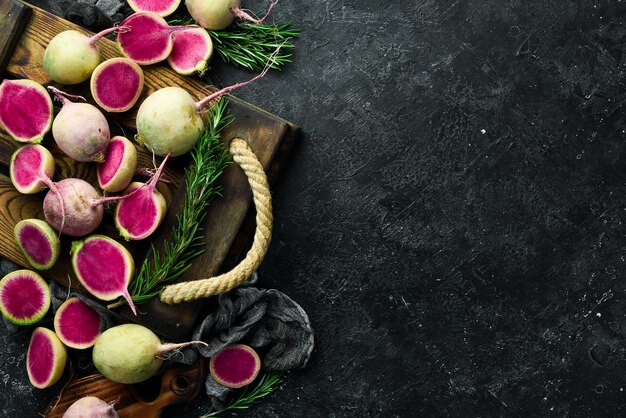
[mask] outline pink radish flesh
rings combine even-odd
[[[213,51],[213,45],[210,37],[205,29],[199,27],[178,32],[175,34],[172,52],[167,58],[168,62],[173,69],[179,73],[187,75],[197,72],[201,73],[205,71]]]
[[[136,102],[142,90],[144,81],[143,73],[141,69],[137,64],[130,60],[125,58],[113,58],[102,63],[95,69],[91,79],[91,89],[92,95],[100,107],[109,112],[122,112],[131,108]]]
[[[129,185],[136,170],[137,164],[137,152],[134,144],[126,138],[121,136],[117,136],[111,139],[104,162],[98,166],[97,172],[98,182],[101,188],[106,191],[113,192],[118,192],[123,190]]]
[[[156,14],[162,17],[166,17],[174,12],[180,4],[181,0],[128,0],[130,7],[136,12],[151,12]]]
[[[43,279],[37,273],[27,270],[20,270],[7,274],[0,282],[0,309],[5,317],[12,322],[19,325],[30,325],[40,320],[45,315],[49,308],[50,304],[50,291],[48,286]]]
[[[55,315],[54,322],[55,330],[60,340],[66,345],[73,348],[84,349],[92,346],[100,333],[101,323],[101,319],[97,312],[77,297],[69,299],[60,306]]]
[[[173,42],[172,35],[177,31],[186,28],[176,26],[170,27],[164,19],[152,13],[136,13],[128,17],[122,24],[131,29],[126,32],[118,32],[118,43],[124,55],[141,65],[146,65],[155,63],[166,59],[172,50]]]
[[[55,169],[54,159],[51,153],[41,145],[27,145],[16,150],[11,159],[10,166],[10,174],[12,182],[16,189],[22,193],[28,194],[40,192],[46,186],[54,190],[54,186],[50,178],[54,175]]]
[[[252,382],[257,376],[260,370],[260,359],[256,352],[249,346],[242,344],[236,344],[225,348],[213,357],[210,362],[210,373],[218,383],[231,388],[238,388],[246,385]]]
[[[38,388],[46,388],[51,386],[58,381],[62,374],[67,358],[67,354],[65,348],[58,338],[55,333],[48,329],[39,327],[34,330],[30,342],[26,358],[27,370],[31,384]]]
[[[98,175],[103,185],[110,182],[118,171],[122,163],[124,155],[124,144],[119,141],[112,142],[107,150],[107,155],[105,160],[102,164],[98,166]]]
[[[27,252],[33,261],[40,265],[46,265],[52,260],[53,252],[48,237],[37,227],[31,225],[27,225],[22,227],[19,233],[19,238],[25,252]]]
[[[136,314],[135,308],[127,289],[134,272],[134,262],[129,252],[120,244],[108,237],[97,235],[93,235],[81,242],[73,244],[73,254],[72,263],[76,274],[85,288],[95,296],[103,300],[112,300],[122,295],[127,301],[132,310]]]
[[[52,121],[52,103],[48,94],[40,84],[30,80],[4,80],[0,86],[0,124],[16,141],[38,143],[50,129]]]
[[[142,183],[132,183],[126,193],[134,192],[132,196],[121,201],[116,208],[115,217],[115,223],[123,237],[127,239],[138,240],[146,238],[153,233],[163,220],[166,209],[166,203],[162,195],[155,188],[159,179],[162,175],[163,169],[169,157],[169,154],[162,162],[159,168],[146,187],[142,187]]]

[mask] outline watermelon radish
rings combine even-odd
[[[68,85],[80,83],[88,79],[93,71],[100,62],[100,54],[96,44],[99,39],[108,34],[114,32],[123,32],[127,28],[119,27],[113,27],[102,31],[90,37],[82,33],[75,30],[70,30],[59,33],[51,40],[44,51],[43,62],[43,67],[51,79],[59,83]]]
[[[203,27],[211,30],[222,30],[226,28],[233,22],[235,18],[248,21],[254,23],[262,23],[269,15],[277,1],[272,1],[266,14],[263,18],[257,19],[252,16],[246,11],[240,8],[241,0],[186,0],[185,3],[190,15]]]
[[[92,233],[100,224],[103,217],[103,204],[124,199],[130,195],[122,196],[100,197],[96,189],[84,180],[72,178],[67,178],[55,184],[58,193],[47,193],[44,199],[43,208],[46,221],[56,230],[66,235],[76,237]]]
[[[137,101],[143,88],[144,82],[144,77],[142,69],[136,63],[129,59],[119,57],[107,60],[102,63],[96,68],[92,74],[90,84],[91,92],[94,99],[99,106],[106,111],[111,112],[123,112],[129,110]]]
[[[134,260],[126,248],[111,238],[101,235],[92,235],[81,241],[75,241],[72,245],[72,263],[74,271],[82,285],[93,295],[102,300],[109,301],[121,296],[125,298],[134,314],[136,315],[136,309],[127,289],[134,273]]]
[[[78,103],[70,101],[67,97],[78,98],[84,100],[84,98],[67,94],[51,86],[47,86],[62,103],[63,107],[54,120],[52,127],[53,136],[59,148],[74,160],[85,162],[93,161],[100,162],[104,161],[104,153],[110,141],[110,135],[109,126],[105,117],[95,106],[87,103]]]
[[[124,324],[110,328],[101,334],[97,339],[93,349],[92,358],[94,365],[104,376],[113,381],[128,384],[139,383],[155,375],[163,363],[163,356],[172,351],[193,344],[207,344],[201,341],[194,341],[177,344],[162,344],[158,336],[147,328],[136,324]]]
[[[10,177],[13,185],[20,193],[27,194],[31,194],[38,193],[46,187],[54,190],[55,186],[51,179],[55,172],[55,164],[54,157],[46,148],[38,144],[36,145],[26,145],[17,149],[13,154],[10,161]]]
[[[33,332],[28,349],[26,359],[28,376],[31,383],[34,387],[42,389],[50,387],[57,382],[63,373],[67,358],[67,353],[65,348],[54,332],[46,328],[38,327]]]
[[[127,240],[141,240],[151,235],[158,227],[164,218],[167,207],[166,201],[159,191],[155,188],[160,177],[169,155],[163,160],[155,175],[151,179],[145,188],[143,183],[136,182],[132,183],[124,193],[125,195],[135,191],[132,196],[119,202],[116,208],[114,219],[115,224],[119,231],[121,236]]]
[[[181,0],[128,0],[129,6],[136,12],[151,12],[159,16],[164,17],[168,16],[174,12],[180,4]]]
[[[145,146],[157,155],[162,156],[169,154],[174,157],[181,155],[189,151],[195,146],[205,129],[205,124],[202,113],[205,106],[211,101],[229,92],[253,82],[268,73],[269,65],[262,72],[250,80],[224,88],[212,94],[197,102],[192,97],[187,91],[179,87],[168,87],[157,90],[145,99],[139,108],[136,119],[137,130],[136,141],[141,145]]]
[[[185,29],[185,26],[169,26],[163,18],[153,13],[146,12],[132,14],[121,24],[131,29],[130,30],[118,33],[118,44],[123,54],[130,59],[141,65],[147,65],[156,63],[166,59],[172,50],[173,44],[173,36],[175,32]]]
[[[252,383],[259,373],[261,365],[260,359],[257,353],[249,346],[242,344],[237,344],[226,347],[210,359],[210,375],[219,383],[230,388],[239,388]]]
[[[97,312],[77,297],[72,297],[65,301],[57,310],[54,317],[54,328],[57,335],[64,344],[69,347],[79,349],[85,349],[94,345],[96,339],[100,333],[100,329],[102,324],[101,319]]]
[[[102,190],[109,192],[118,192],[123,190],[129,185],[136,170],[137,164],[137,152],[134,144],[126,138],[121,136],[116,136],[111,139],[104,162],[97,167],[97,176],[99,185]]]
[[[26,219],[17,223],[14,228],[14,235],[17,243],[29,264],[34,268],[41,270],[46,270],[52,267],[58,258],[60,250],[60,242],[55,232],[51,226],[44,221],[37,219]]]
[[[115,410],[113,405],[93,396],[86,396],[76,401],[67,409],[62,418],[119,418],[119,416]]]
[[[30,325],[35,323],[44,317],[50,306],[51,299],[49,287],[40,275],[30,270],[18,270],[5,275],[0,282],[0,311],[9,321],[18,325]]]
[[[213,52],[213,46],[211,38],[206,30],[200,27],[196,27],[177,32],[174,37],[173,48],[167,60],[171,67],[180,74],[189,75],[196,73],[203,74],[206,69]]]
[[[5,79],[0,86],[0,126],[18,142],[40,143],[52,126],[52,102],[46,90],[41,84],[28,79],[14,80]]]

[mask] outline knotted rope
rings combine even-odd
[[[273,219],[271,197],[267,177],[261,164],[256,156],[249,147],[246,141],[236,138],[230,143],[230,152],[234,160],[242,169],[246,175],[252,190],[254,203],[256,208],[256,229],[252,245],[246,256],[238,265],[228,272],[215,277],[166,286],[160,296],[162,302],[168,304],[177,304],[227,292],[238,286],[250,277],[260,264],[267,252],[271,237],[272,223]]]

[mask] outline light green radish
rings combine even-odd
[[[81,32],[74,30],[70,30],[62,32],[55,36],[49,43],[44,51],[43,66],[45,70],[52,80],[64,84],[78,84],[88,79],[93,71],[100,62],[100,53],[96,45],[96,43],[99,39],[108,34],[120,30],[120,27],[113,27],[102,31],[90,37]]]
[[[155,375],[163,363],[163,356],[172,351],[196,343],[207,345],[206,343],[198,341],[176,344],[162,344],[158,336],[147,328],[136,324],[124,324],[108,329],[98,337],[93,348],[92,359],[94,364],[98,371],[110,380],[121,383],[128,384],[138,383],[146,380]]]
[[[265,16],[260,19],[256,19],[244,10],[240,8],[241,0],[186,0],[185,4],[191,16],[202,26],[211,30],[222,30],[228,27],[236,18],[254,23],[262,23],[267,17],[276,3],[276,0],[271,3]]]
[[[205,120],[203,116],[204,108],[213,100],[240,87],[247,85],[262,77],[267,73],[270,66],[266,66],[262,72],[250,80],[224,88],[212,94],[197,102],[192,97],[187,91],[179,87],[168,87],[157,90],[145,99],[139,108],[136,119],[137,133],[135,139],[141,145],[146,147],[160,157],[169,154],[173,157],[179,156],[191,150],[196,144],[204,132],[205,128]]]

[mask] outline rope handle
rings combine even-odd
[[[256,209],[256,229],[252,245],[245,257],[238,265],[228,272],[215,277],[180,283],[165,287],[160,296],[160,300],[166,304],[177,304],[227,292],[233,289],[249,278],[258,267],[266,255],[271,237],[273,217],[272,212],[272,202],[267,178],[263,168],[257,157],[252,151],[245,140],[236,138],[231,141],[229,150],[234,160],[242,169],[246,175],[253,194],[253,199]]]

